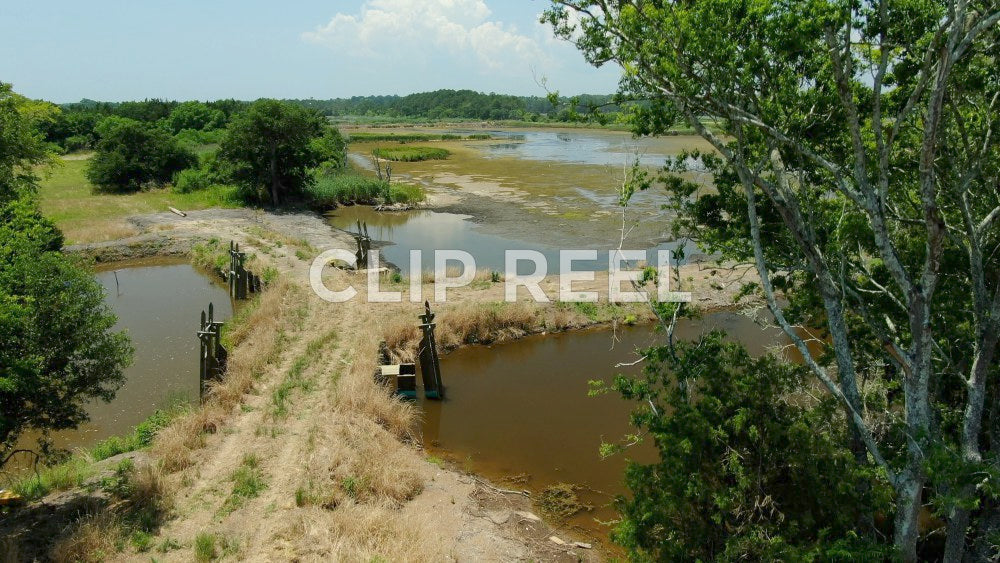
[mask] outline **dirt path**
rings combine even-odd
[[[281,277],[261,298],[231,354],[229,374],[203,409],[176,423],[158,437],[150,456],[164,469],[173,501],[171,515],[152,539],[157,561],[190,561],[199,542],[210,542],[215,556],[258,561],[291,560],[454,560],[459,561],[598,560],[602,552],[573,545],[574,539],[593,543],[595,539],[570,537],[532,514],[531,500],[520,494],[504,492],[476,477],[430,462],[420,447],[414,406],[395,399],[373,379],[379,340],[391,339],[395,354],[407,354],[421,306],[409,303],[368,304],[363,293],[348,303],[332,304],[319,299],[308,287],[309,264],[317,252],[331,248],[354,249],[351,236],[328,227],[321,217],[310,213],[276,214],[245,210],[210,210],[190,212],[187,217],[164,213],[131,218],[140,235],[117,241],[68,248],[104,261],[163,254],[187,254],[195,244],[222,244],[234,240],[254,256],[254,268],[274,267]],[[503,284],[482,282],[450,292],[448,304],[439,306],[441,340],[462,341],[459,327],[492,303],[503,301]],[[692,265],[682,273],[702,306],[711,309],[728,305],[742,281],[738,275],[728,277],[708,267]],[[522,311],[529,319],[544,318],[549,330],[571,328],[593,322],[549,305]],[[328,287],[364,286],[364,278],[357,273],[327,268]],[[515,337],[535,329],[525,324],[498,328],[504,337]],[[148,560],[150,554],[126,550],[117,557],[122,560]],[[574,289],[607,287],[606,273]],[[546,279],[541,286],[552,296],[558,293],[558,279]],[[432,295],[433,285],[426,284],[423,295]]]
[[[320,217],[310,214],[274,214],[240,210],[205,210],[182,217],[169,213],[142,216],[130,220],[143,234],[119,241],[74,247],[69,249],[105,261],[157,254],[185,254],[197,243],[234,240],[259,260],[258,265],[278,268],[284,281],[271,290],[284,292],[268,308],[278,334],[273,350],[264,338],[251,338],[234,349],[235,377],[239,377],[244,357],[254,356],[250,385],[231,412],[207,416],[189,464],[167,476],[173,491],[173,514],[152,540],[158,561],[190,561],[198,536],[210,535],[217,555],[257,561],[290,560],[570,560],[598,558],[598,552],[551,542],[551,528],[532,514],[530,501],[522,495],[499,493],[476,478],[427,462],[413,433],[413,407],[389,397],[371,378],[379,338],[401,315],[414,316],[415,304],[367,304],[361,298],[341,305],[324,302],[308,289],[308,264],[318,250],[353,247],[353,239],[328,227]],[[236,473],[251,462],[262,488],[246,499],[234,492],[238,487]],[[472,289],[456,295],[455,304],[502,298],[495,288],[472,296]],[[181,456],[169,445],[152,450],[154,459],[171,464]],[[357,278],[357,274],[333,271],[331,286]],[[124,552],[121,560],[148,560],[148,554]],[[286,394],[279,409],[276,396]]]

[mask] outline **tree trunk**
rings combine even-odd
[[[276,207],[280,204],[280,193],[279,189],[280,183],[277,168],[277,162],[276,147],[272,147],[270,153],[270,175],[271,179],[270,192],[272,205]]]
[[[908,563],[917,561],[916,545],[919,534],[919,515],[922,504],[922,494],[923,484],[920,476],[908,469],[899,474],[897,484],[895,488],[897,494],[895,523],[894,544],[900,553],[902,560]]]

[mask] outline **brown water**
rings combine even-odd
[[[226,288],[181,259],[173,260],[156,259],[96,272],[96,279],[105,289],[105,301],[119,318],[114,330],[127,330],[135,351],[133,364],[125,370],[126,381],[111,402],[93,401],[87,409],[91,420],[77,429],[60,432],[53,436],[55,447],[68,449],[91,446],[102,439],[126,433],[158,409],[179,401],[193,401],[198,399],[198,340],[196,335],[201,311],[214,302],[216,319],[226,320],[232,315],[232,305]]]
[[[588,397],[588,380],[609,380],[617,374],[637,374],[642,366],[614,367],[638,359],[637,350],[659,343],[663,337],[650,326],[620,328],[616,335],[610,328],[533,336],[503,345],[464,347],[442,358],[441,365],[448,398],[444,402],[420,400],[424,412],[423,443],[430,452],[512,489],[526,487],[537,492],[560,481],[585,487],[579,493],[582,501],[595,507],[572,518],[568,525],[581,528],[600,541],[607,537],[607,528],[597,522],[616,518],[609,504],[613,496],[625,492],[622,480],[626,457],[642,462],[655,461],[655,449],[647,442],[622,454],[602,461],[598,452],[601,441],[615,442],[634,430],[627,422],[632,405],[613,393],[595,397]],[[730,339],[742,342],[754,354],[762,354],[770,347],[787,341],[779,329],[763,329],[745,316],[724,311],[695,320],[680,321],[675,334],[678,339],[692,339],[714,328],[725,331]],[[511,476],[530,477],[525,486]]]

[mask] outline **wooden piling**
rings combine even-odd
[[[434,332],[435,325],[433,321],[435,314],[431,312],[429,302],[425,300],[425,313],[420,315],[422,335],[419,354],[422,378],[424,387],[425,397],[429,399],[439,399],[443,398],[444,393]]]
[[[227,368],[228,353],[221,342],[221,330],[224,322],[214,320],[214,305],[210,303],[207,312],[201,311],[200,327],[197,335],[200,341],[199,366],[199,397],[203,399],[207,380],[220,378]]]

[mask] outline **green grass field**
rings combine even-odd
[[[39,192],[39,200],[42,211],[49,218],[64,232],[67,244],[112,240],[134,234],[134,230],[125,219],[132,215],[168,211],[169,205],[184,211],[217,207],[240,207],[241,203],[235,198],[235,188],[228,186],[216,186],[205,190],[182,194],[173,192],[168,187],[131,194],[107,194],[95,193],[85,175],[87,160],[61,160],[58,165],[38,171],[42,176]]]

